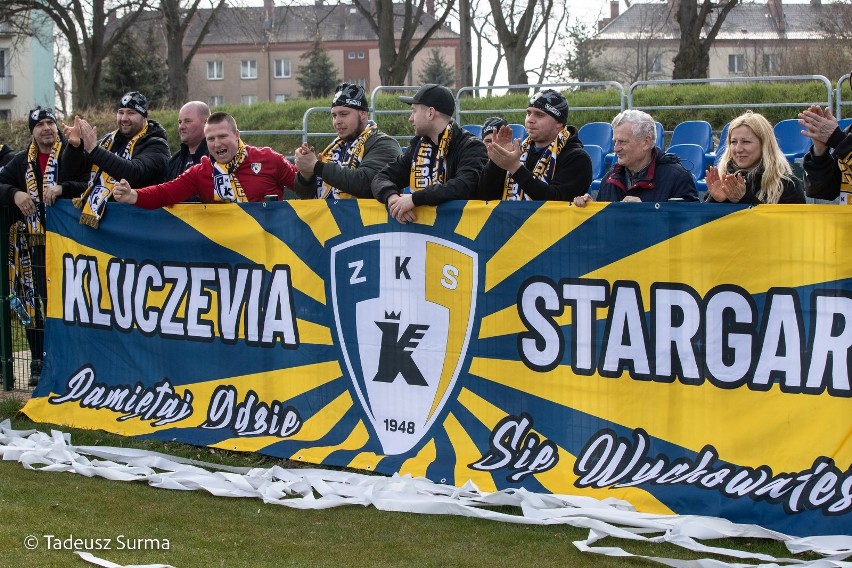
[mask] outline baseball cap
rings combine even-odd
[[[423,84],[413,97],[400,96],[400,100],[407,104],[422,104],[426,106],[435,108],[438,112],[450,116],[454,113],[455,107],[455,100],[451,90],[443,85],[435,84]]]
[[[347,83],[342,83],[337,88],[332,100],[332,107],[339,106],[344,106],[365,111],[369,109],[364,88],[358,85]]]
[[[31,110],[28,119],[28,125],[31,133],[40,120],[49,119],[56,123],[56,117],[53,108],[37,106],[36,108]]]
[[[120,100],[118,108],[128,108],[134,110],[146,118],[148,115],[148,100],[141,92],[133,91],[125,94]]]
[[[563,125],[566,124],[569,107],[567,100],[559,93],[551,89],[547,89],[534,94],[529,101],[529,106],[539,109],[548,114]]]

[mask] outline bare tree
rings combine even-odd
[[[503,59],[503,53],[501,44],[496,39],[496,30],[494,29],[493,22],[488,13],[483,13],[480,2],[484,0],[474,0],[471,6],[473,15],[472,26],[472,32],[476,38],[477,46],[476,53],[477,67],[474,85],[482,85],[482,72],[484,44],[491,46],[496,52],[496,60],[492,69],[490,78],[487,84],[493,86],[495,81],[498,68]]]
[[[432,24],[425,29],[416,41],[415,38],[426,13],[426,0],[406,0],[396,3],[392,0],[354,0],[354,6],[366,19],[379,41],[380,66],[379,71],[380,81],[385,85],[403,85],[416,55],[423,49],[428,41],[445,23],[450,13],[453,3],[449,1],[444,3]]]
[[[104,59],[114,47],[118,38],[134,25],[144,10],[150,7],[150,0],[4,0],[4,14],[9,17],[39,10],[50,18],[60,33],[67,39],[73,80],[75,108],[84,109],[97,104]]]
[[[718,34],[721,27],[729,12],[738,4],[738,0],[721,0],[717,3],[707,0],[702,0],[699,6],[699,0],[681,0],[677,7],[676,20],[680,27],[680,45],[678,53],[674,59],[673,79],[706,78],[709,72],[709,51]]]
[[[186,102],[188,91],[187,75],[193,58],[209,32],[210,27],[225,4],[225,0],[188,0],[159,0],[159,11],[162,17],[166,48],[166,63],[168,70],[169,96],[168,101],[170,106],[177,107]],[[204,23],[188,49],[184,53],[184,42],[190,25],[194,18],[202,18]],[[202,8],[209,7],[209,11],[201,12]]]
[[[70,84],[68,86],[67,75],[69,64],[67,53],[67,46],[63,45],[62,49],[56,50],[54,60],[54,89],[57,101],[56,106],[57,112],[63,116],[67,117],[70,110],[70,101],[67,99],[70,92]]]
[[[661,39],[669,23],[670,14],[665,6],[649,5],[635,6],[634,19],[638,20],[631,31],[630,41],[626,40],[616,48],[610,48],[605,39],[592,39],[588,41],[588,46],[594,53],[592,64],[601,74],[602,78],[614,80],[627,84],[631,84],[636,81],[649,79],[662,73],[662,64],[674,54],[674,50],[666,47],[666,42]],[[583,40],[580,29],[569,30],[579,32],[574,42]]]
[[[489,0],[491,7],[498,38],[505,52],[507,65],[509,84],[525,84],[529,83],[525,62],[528,54],[550,16],[555,0],[531,0],[527,2],[516,0]]]
[[[549,18],[545,21],[543,42],[544,44],[544,55],[541,64],[536,68],[529,70],[537,75],[536,82],[540,83],[544,82],[550,63],[550,56],[554,51],[557,44],[564,45],[567,39],[563,29],[565,23],[568,17],[568,9],[565,0],[555,0],[555,9],[559,16],[558,20],[553,24]]]

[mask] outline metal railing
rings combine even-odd
[[[481,91],[496,91],[505,90],[509,92],[522,90],[533,91],[549,88],[560,90],[588,88],[592,89],[609,88],[617,90],[619,105],[599,106],[594,107],[570,106],[570,112],[612,110],[614,115],[624,110],[626,101],[624,87],[621,83],[613,81],[603,81],[601,82],[575,82],[540,84],[510,85],[496,86],[480,86],[464,87],[458,90],[456,97],[456,120],[461,123],[462,115],[482,115],[491,116],[497,113],[526,112],[526,107],[519,109],[486,109],[462,110],[463,101],[470,98],[462,96],[467,93],[473,93]]]
[[[780,82],[811,81],[820,81],[826,88],[826,95],[825,106],[832,107],[833,89],[831,82],[825,77],[820,75],[803,75],[799,76],[736,77],[671,80],[660,80],[638,81],[629,86],[627,97],[627,108],[638,109],[646,111],[661,110],[672,110],[683,109],[682,105],[653,106],[639,105],[634,105],[634,93],[638,88],[646,86],[680,85],[685,84],[736,83]],[[802,108],[803,102],[787,102],[757,103],[750,101],[745,101],[741,103],[725,103],[701,105],[689,104],[690,109],[708,109],[758,107],[789,107]]]

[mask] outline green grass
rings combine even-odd
[[[649,561],[607,557],[579,552],[571,542],[588,537],[588,530],[565,526],[527,526],[459,517],[383,512],[370,507],[350,506],[318,511],[304,511],[263,503],[259,500],[215,497],[203,491],[174,491],[152,488],[142,483],[115,482],[67,473],[52,473],[26,470],[16,462],[0,462],[0,549],[3,566],[63,567],[82,564],[68,550],[48,550],[45,536],[113,539],[113,550],[92,551],[96,556],[120,563],[162,563],[180,567],[216,566],[233,567],[318,567],[361,566],[394,568],[459,566],[491,568],[528,566],[593,567],[660,566]],[[72,444],[138,447],[204,461],[251,467],[298,466],[255,454],[243,454],[177,444],[124,438],[102,432],[62,428],[71,432]],[[606,539],[597,546],[619,546],[639,555],[695,559],[707,556],[668,545]],[[790,556],[783,544],[773,541],[728,539],[707,544],[753,550],[781,557]],[[12,416],[14,428],[49,430],[50,425],[34,424],[18,413],[21,401],[0,398],[0,420]],[[116,550],[119,534],[128,539],[169,539],[169,550]],[[39,547],[33,551],[26,550],[23,543],[28,534],[37,536]],[[797,556],[805,560],[814,555]]]

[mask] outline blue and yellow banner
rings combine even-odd
[[[391,474],[399,472],[459,486],[470,479],[484,491],[512,488],[625,500],[646,512],[715,515],[800,536],[847,533],[852,522],[852,250],[852,213],[841,207],[805,205],[747,207],[699,204],[594,204],[582,209],[564,203],[460,202],[417,209],[417,223],[400,225],[377,202],[362,200],[314,201],[257,204],[183,205],[151,212],[115,203],[98,230],[78,224],[79,213],[65,201],[50,209],[48,219],[48,316],[43,379],[23,411],[35,420]]]

